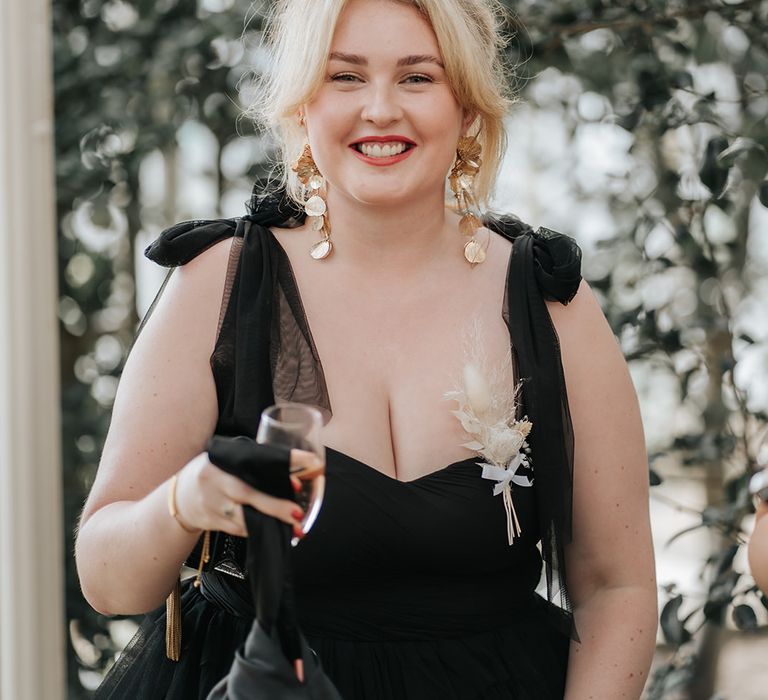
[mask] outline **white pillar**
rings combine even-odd
[[[60,436],[56,237],[53,156],[53,114],[50,10],[48,0],[0,0],[0,700],[62,700],[65,696],[65,646]]]

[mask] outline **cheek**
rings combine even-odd
[[[345,144],[348,137],[354,127],[355,121],[354,115],[344,99],[337,99],[338,95],[330,96],[320,93],[306,109],[307,132],[315,159],[321,172],[333,170],[335,163],[338,159],[338,152],[339,146]]]
[[[313,126],[315,131],[332,129],[335,121],[339,121],[339,111],[340,101],[336,99],[326,90],[322,89],[308,105],[307,103],[305,111],[307,116],[307,121]]]
[[[422,121],[423,135],[426,141],[430,142],[433,147],[432,150],[431,159],[435,166],[441,173],[446,172],[452,167],[456,154],[456,147],[462,130],[462,116],[453,103],[450,103],[430,111],[429,118]]]

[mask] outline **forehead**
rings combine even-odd
[[[352,53],[375,59],[397,58],[410,54],[432,54],[437,57],[441,57],[438,42],[432,27],[423,15],[412,5],[391,0],[351,0],[342,11],[334,35],[331,48],[332,52]]]

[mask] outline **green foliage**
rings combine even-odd
[[[629,136],[631,167],[596,184],[576,177],[566,183],[573,202],[604,201],[615,224],[613,235],[601,237],[587,256],[587,274],[632,366],[674,377],[686,429],[653,444],[651,482],[661,484],[670,460],[705,478],[708,502],[696,525],[716,535],[704,574],[709,589],[705,602],[691,599],[670,583],[660,623],[667,642],[681,651],[651,679],[647,698],[663,698],[688,685],[696,674],[700,639],[709,625],[729,623],[748,631],[765,619],[764,603],[743,571],[733,568],[736,551],[744,542],[741,521],[750,508],[745,479],[757,466],[758,436],[767,422],[766,409],[754,401],[738,372],[746,353],[764,349],[765,339],[744,317],[743,302],[754,294],[760,271],[752,262],[754,206],[768,206],[768,1],[634,0],[526,0],[507,3],[526,28],[509,21],[517,39],[510,44],[510,61],[522,63],[519,73],[523,99],[536,114],[553,113],[565,124],[572,143],[591,125],[616,129]],[[170,188],[162,204],[147,200],[142,168],[158,153],[172,181],[182,126],[203,123],[218,149],[207,172],[221,197],[239,191],[266,168],[264,143],[252,150],[236,173],[222,164],[226,147],[260,137],[240,114],[248,99],[248,65],[258,65],[257,38],[266,4],[235,0],[53,0],[62,343],[63,429],[67,531],[66,552],[73,551],[72,532],[101,453],[117,379],[137,323],[134,299],[134,258],[138,235],[155,231],[189,214]],[[81,597],[72,558],[67,559],[67,612],[74,643],[69,662],[69,698],[85,698],[117,650],[114,623],[94,613]],[[655,298],[648,290],[673,285],[674,295]]]
[[[254,131],[246,120],[239,120],[243,107],[237,87],[248,84],[242,46],[252,46],[262,20],[258,3],[175,0],[124,2],[120,0],[55,0],[53,4],[55,81],[57,206],[59,219],[60,315],[62,323],[62,386],[66,551],[73,552],[73,531],[96,468],[108,426],[110,409],[124,354],[130,346],[137,321],[134,301],[133,264],[136,235],[142,230],[157,230],[182,212],[141,205],[141,164],[153,153],[174,153],[179,127],[190,120],[205,122],[223,150],[227,143]],[[91,697],[84,685],[93,687],[119,647],[112,637],[110,621],[94,613],[82,598],[71,555],[67,557],[67,614],[74,643],[68,658],[69,698]],[[242,176],[248,181],[261,172],[261,163],[250,162]],[[220,192],[228,183],[220,178]]]
[[[703,480],[708,504],[696,525],[677,534],[673,540],[699,528],[710,532],[712,550],[702,575],[708,586],[704,601],[687,595],[666,581],[669,598],[662,608],[661,625],[666,642],[676,651],[668,664],[659,667],[647,690],[648,699],[685,696],[708,665],[715,666],[707,639],[714,627],[729,624],[743,630],[754,630],[766,616],[758,612],[763,601],[750,576],[733,563],[747,536],[740,523],[752,509],[747,494],[747,478],[757,467],[761,438],[766,426],[766,407],[738,365],[751,353],[767,351],[765,329],[746,313],[750,301],[759,302],[759,285],[766,272],[750,255],[760,246],[754,208],[768,205],[768,89],[768,2],[653,2],[649,0],[625,0],[621,2],[510,2],[524,23],[512,54],[528,60],[526,92],[568,123],[574,143],[584,125],[596,122],[625,130],[632,136],[628,154],[633,166],[598,192],[581,190],[574,182],[574,199],[600,198],[608,202],[616,230],[596,243],[594,254],[614,262],[599,266],[600,274],[590,279],[632,366],[674,378],[679,388],[678,414],[685,417],[686,430],[653,437],[651,484],[662,484],[665,464],[687,465],[693,478]],[[552,71],[576,80],[576,87],[557,98],[534,88]],[[715,688],[698,685],[695,697],[711,697]],[[584,110],[597,102],[601,109]]]

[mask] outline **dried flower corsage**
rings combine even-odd
[[[515,386],[511,374],[511,360],[488,372],[479,341],[479,329],[476,323],[474,337],[464,365],[459,388],[445,393],[445,398],[458,402],[458,408],[451,412],[458,418],[463,428],[473,439],[461,445],[479,454],[485,460],[477,463],[482,467],[481,478],[496,481],[493,491],[494,496],[502,494],[507,518],[507,532],[509,545],[513,544],[515,538],[521,534],[521,528],[514,506],[512,495],[512,486],[529,487],[533,485],[532,478],[518,472],[523,468],[531,469],[529,455],[530,449],[526,439],[533,425],[526,417],[521,420],[516,419],[521,384]]]

